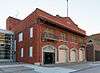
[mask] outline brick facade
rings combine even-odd
[[[60,54],[58,54],[59,50],[59,48],[58,47],[62,45],[66,45],[68,48],[66,52],[67,52],[67,62],[71,62],[70,59],[71,61],[70,55],[71,49],[75,50],[77,55],[76,56],[77,58],[76,62],[79,62],[79,50],[80,48],[84,48],[84,61],[85,59],[85,43],[86,35],[85,31],[81,29],[68,17],[53,16],[37,8],[33,13],[28,16],[23,20],[20,20],[12,17],[8,17],[7,22],[7,29],[12,31],[15,32],[16,40],[17,43],[16,50],[17,61],[25,62],[27,63],[40,64],[44,64],[44,53],[43,51],[45,50],[42,48],[48,45],[51,45],[56,48],[54,50],[57,52],[53,55],[55,55],[55,57],[53,57],[50,55],[53,59],[54,58],[55,63],[59,63],[58,60]],[[23,34],[23,41],[19,42],[18,41],[18,35],[21,31]],[[29,47],[32,46],[33,48],[33,57],[29,57]],[[24,56],[22,57],[20,57],[20,48],[24,48]],[[30,33],[30,28],[33,27],[33,36],[31,39],[29,35]],[[64,40],[61,36],[63,32],[65,36]],[[46,58],[46,55],[45,56]]]
[[[98,33],[99,34],[94,34],[87,37],[87,42],[86,51],[86,55],[87,61],[100,61],[100,56],[99,58],[100,52],[100,41],[99,37],[100,39],[100,34]]]

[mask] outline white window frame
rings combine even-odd
[[[30,38],[34,37],[33,36],[33,27],[31,27],[30,30]]]
[[[21,55],[20,53],[21,58],[22,57],[24,56],[24,49],[22,47],[20,50]]]
[[[23,41],[23,33],[21,31],[18,36],[19,42],[22,41]]]
[[[31,47],[33,46],[29,47],[29,57],[33,57],[33,47]]]

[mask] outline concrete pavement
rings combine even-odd
[[[37,66],[30,64],[21,64],[17,63],[17,64],[4,65],[0,65],[0,73],[45,73],[43,72],[47,73],[51,71],[52,69],[53,71],[57,70],[58,72],[59,70],[59,73],[60,73],[60,70],[61,68],[61,70],[65,70],[65,72],[66,73],[66,71],[71,70],[75,70],[70,72],[73,73],[93,73],[91,72],[96,73],[100,73],[100,62],[85,62],[87,63],[75,64],[77,63],[69,64],[55,64],[45,65]],[[44,71],[47,70],[46,72]],[[54,70],[53,69],[54,69],[56,69]]]
[[[26,67],[19,65],[21,66],[14,65],[16,66],[8,66],[0,67],[0,73],[39,73],[33,70],[35,69],[27,67]]]
[[[69,73],[100,73],[100,65],[98,66],[97,66],[89,68],[76,71],[72,72]]]
[[[96,66],[96,65],[100,65],[100,61],[96,62],[92,62],[80,63],[81,64],[77,63],[67,64],[55,64],[45,65],[41,65],[44,67],[56,67],[67,68],[77,70],[85,69]]]

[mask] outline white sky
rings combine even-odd
[[[8,16],[12,16],[20,19],[23,19],[31,13],[37,8],[39,8],[53,15],[67,16],[65,15],[67,15],[66,6],[67,6],[66,4],[66,0],[0,0],[0,28],[2,29],[6,29],[6,19]],[[97,33],[100,33],[100,24],[99,26],[100,22],[100,0],[69,0],[69,17],[71,17],[78,26],[83,29],[86,30],[88,36],[89,35]]]

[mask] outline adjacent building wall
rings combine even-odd
[[[15,55],[14,44],[14,33],[10,31],[0,29],[0,61],[11,60],[9,61],[14,61],[15,59],[13,56]]]

